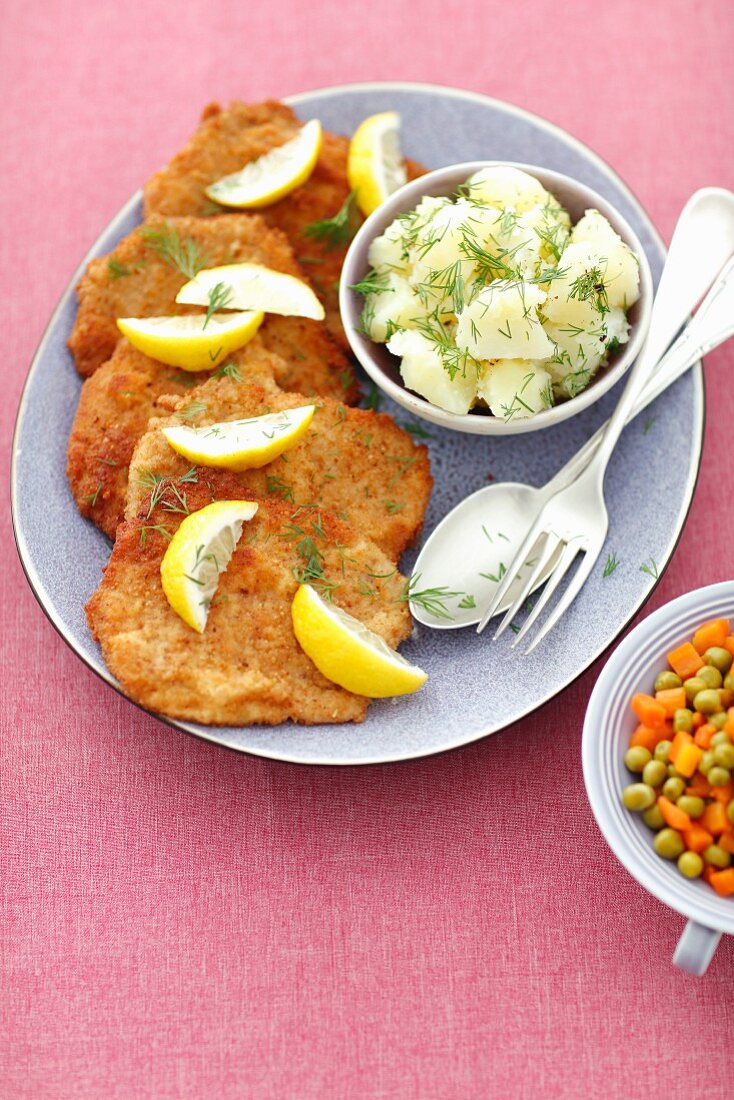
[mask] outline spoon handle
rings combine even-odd
[[[629,423],[645,408],[702,357],[734,335],[734,257],[724,267],[694,316],[677,340],[663,357],[628,414],[624,424]],[[570,484],[586,466],[598,448],[609,421],[606,421],[556,474],[546,487],[554,493]]]

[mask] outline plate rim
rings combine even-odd
[[[96,665],[78,649],[65,624],[42,594],[45,589],[32,564],[25,537],[19,526],[16,500],[19,444],[31,380],[43,355],[58,318],[74,293],[78,281],[96,252],[99,239],[125,220],[143,196],[141,188],[136,190],[101,230],[74,270],[48,320],[32,358],[21,391],[11,444],[10,481],[11,520],[16,550],[30,589],[50,623],[76,656],[94,673],[130,704],[163,724],[187,734],[239,754],[306,767],[358,767],[395,764],[428,758],[460,749],[517,724],[561,694],[612,648],[658,587],[676,550],[687,521],[700,472],[706,419],[706,400],[702,360],[691,368],[699,410],[696,453],[691,464],[678,522],[656,580],[607,644],[591,655],[581,668],[562,685],[508,722],[473,732],[461,740],[427,749],[387,757],[383,755],[356,760],[347,758],[303,759],[284,752],[233,745],[208,732],[221,727],[206,727],[162,715],[145,707],[128,697],[104,664]],[[600,155],[572,134],[541,116],[509,102],[473,91],[429,82],[391,81],[370,81],[323,86],[281,98],[289,107],[345,93],[399,91],[442,96],[477,103],[531,122],[590,159],[623,192],[645,220],[650,234],[664,256],[668,250],[644,206],[624,180]]]

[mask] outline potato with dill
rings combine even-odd
[[[370,339],[384,343],[401,361],[401,373],[406,386],[442,409],[462,415],[479,406],[506,420],[526,418],[582,391],[615,348],[629,340],[628,309],[639,297],[639,265],[633,253],[599,211],[588,210],[575,227],[557,199],[533,176],[510,166],[490,166],[474,174],[453,196],[424,198],[414,210],[396,219],[369,247],[370,272],[357,288],[364,294],[363,327]]]

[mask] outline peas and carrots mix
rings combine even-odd
[[[640,813],[647,826],[655,832],[653,847],[660,857],[677,862],[678,869],[688,879],[702,877],[722,898],[734,895],[734,670],[734,635],[726,618],[704,623],[690,640],[668,654],[668,668],[657,675],[653,695],[637,693],[630,704],[639,723],[631,737],[624,764],[638,778],[623,789],[622,800],[626,808]]]

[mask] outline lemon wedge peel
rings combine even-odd
[[[317,162],[322,143],[322,129],[319,121],[314,119],[304,124],[296,136],[283,144],[270,150],[247,164],[237,172],[224,176],[205,189],[208,197],[219,205],[240,209],[258,208],[271,205],[305,182],[310,176]]]
[[[376,210],[387,197],[407,182],[407,174],[405,164],[400,148],[400,117],[397,112],[389,111],[370,116],[361,123],[351,139],[348,153],[347,172],[350,187],[356,194],[357,205],[364,215],[368,216]]]
[[[297,277],[270,269],[262,265],[244,262],[204,269],[182,287],[176,297],[176,303],[207,306],[215,289],[221,286],[227,294],[225,308],[260,311],[286,316],[298,316],[322,321],[325,315],[323,306],[311,288]]]
[[[293,599],[291,609],[294,632],[300,646],[327,679],[356,694],[372,698],[383,698],[412,693],[420,689],[427,680],[427,673],[406,661],[402,656],[388,646],[384,639],[342,609],[325,602],[311,585],[300,585]]]
[[[257,502],[236,500],[215,502],[186,517],[172,537],[160,565],[161,581],[164,593],[171,607],[188,626],[199,633],[204,632],[211,603],[215,596],[220,574],[226,570],[242,533],[243,523],[251,519],[258,510]]]
[[[254,337],[264,318],[264,313],[257,311],[243,311],[229,314],[213,313],[205,323],[205,315],[196,315],[117,319],[117,327],[135,348],[152,358],[187,371],[212,370],[220,366],[228,354],[244,346]]]
[[[311,423],[316,405],[307,405],[244,420],[223,422],[202,427],[181,425],[163,428],[162,432],[172,449],[196,465],[240,471],[262,467],[293,447],[307,431]]]

